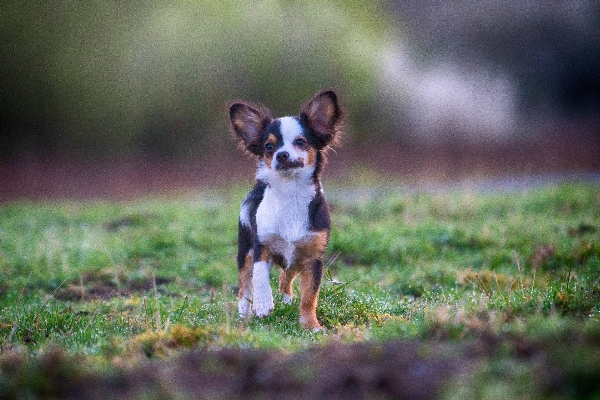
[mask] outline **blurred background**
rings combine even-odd
[[[300,104],[322,88],[336,88],[348,116],[343,145],[332,158],[326,175],[351,176],[364,169],[410,182],[550,174],[591,174],[597,177],[600,170],[600,2],[593,0],[547,1],[361,1],[161,1],[26,1],[4,1],[0,6],[0,201],[18,198],[69,198],[124,197],[252,180],[254,162],[241,155],[229,133],[227,107],[231,101],[239,99],[266,105],[277,116],[296,114]]]

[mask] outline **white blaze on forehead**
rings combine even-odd
[[[279,119],[280,123],[280,132],[282,136],[283,142],[283,149],[284,149],[292,154],[292,150],[295,153],[293,142],[298,136],[302,136],[303,132],[302,128],[299,122],[296,118],[292,117],[283,117]]]

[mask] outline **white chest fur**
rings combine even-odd
[[[278,253],[285,257],[288,267],[294,260],[295,243],[305,240],[314,234],[309,230],[308,209],[309,205],[315,195],[315,184],[303,184],[297,181],[289,182],[280,182],[275,186],[270,186],[266,188],[263,199],[258,208],[256,216],[257,234],[262,243],[270,246],[272,252]]]

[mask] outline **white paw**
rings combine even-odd
[[[245,297],[242,297],[238,302],[238,309],[239,315],[241,318],[245,318],[250,316],[252,315],[251,304],[249,300]]]
[[[284,292],[283,296],[283,300],[282,300],[284,304],[291,304],[292,302],[292,295],[286,294]]]
[[[252,308],[256,316],[261,317],[265,317],[272,311],[274,307],[274,303],[271,289],[269,286],[268,290],[264,290],[260,291],[255,290],[253,300]]]

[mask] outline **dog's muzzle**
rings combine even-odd
[[[303,159],[300,158],[295,160],[291,160],[288,151],[283,151],[276,154],[276,170],[281,170],[285,171],[291,169],[304,167]]]

